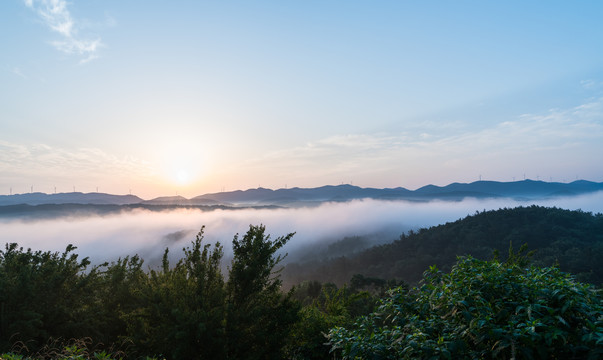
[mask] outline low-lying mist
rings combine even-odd
[[[205,211],[189,209],[158,212],[145,210],[138,210],[103,216],[69,217],[36,220],[0,219],[0,240],[1,244],[15,242],[25,248],[36,250],[63,251],[69,243],[79,247],[76,251],[82,257],[87,256],[96,264],[117,259],[124,256],[138,254],[149,264],[156,264],[166,247],[170,248],[172,258],[179,256],[181,248],[190,244],[201,227],[205,224],[205,240],[211,244],[219,240],[224,247],[226,260],[231,257],[231,242],[234,234],[243,235],[251,225],[264,224],[273,238],[293,232],[297,233],[282,251],[289,253],[287,261],[302,261],[318,256],[330,245],[346,237],[365,236],[364,247],[395,240],[399,235],[412,229],[434,226],[459,219],[479,211],[521,206],[538,205],[599,213],[603,212],[603,192],[588,195],[523,202],[511,199],[492,199],[488,200],[466,199],[458,202],[442,201],[423,202],[360,200],[342,203],[326,203],[317,207],[282,209],[250,209]]]

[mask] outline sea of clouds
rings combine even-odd
[[[348,202],[326,203],[316,207],[276,209],[249,209],[204,211],[198,210],[172,210],[160,212],[139,210],[107,215],[67,217],[48,219],[0,219],[0,244],[16,242],[22,247],[37,250],[63,251],[68,244],[76,245],[78,255],[89,257],[94,264],[114,260],[120,257],[137,254],[144,258],[148,264],[156,264],[166,247],[170,248],[172,258],[178,257],[182,248],[191,242],[202,226],[205,226],[205,241],[212,243],[219,241],[224,247],[226,259],[231,256],[231,242],[235,234],[243,235],[251,225],[265,224],[267,231],[273,238],[293,232],[297,233],[283,250],[294,260],[296,253],[317,249],[348,236],[368,236],[376,243],[392,242],[401,234],[412,229],[424,228],[458,220],[479,211],[535,205],[598,213],[603,213],[603,191],[598,193],[580,196],[526,201],[503,199],[417,202],[399,201],[357,200]]]

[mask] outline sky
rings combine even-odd
[[[424,185],[487,180],[603,181],[603,1],[314,1],[2,0],[0,8],[0,193],[96,191],[118,194],[133,193],[146,199],[175,194],[191,197],[205,193],[253,188],[313,187],[346,183],[364,187],[405,187],[413,190]]]

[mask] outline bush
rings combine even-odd
[[[24,250],[16,244],[8,244],[0,252],[0,355],[0,359],[30,356],[47,359],[64,358],[69,359],[108,358],[116,354],[110,349],[119,346],[129,356],[139,358],[148,355],[171,359],[281,359],[285,350],[286,339],[298,319],[299,305],[289,294],[282,294],[278,267],[282,257],[276,253],[292,238],[291,234],[271,240],[264,226],[250,226],[248,231],[241,239],[236,234],[233,240],[234,256],[226,282],[221,270],[223,251],[219,242],[212,246],[203,242],[203,228],[189,247],[184,248],[184,256],[174,264],[169,264],[167,248],[160,268],[144,272],[142,259],[136,255],[87,269],[90,263],[87,258],[80,260],[70,244],[63,253]],[[47,346],[48,339],[79,339],[86,338],[86,343]]]
[[[603,308],[600,293],[588,285],[580,283],[555,267],[525,267],[522,261],[510,261],[503,263],[497,260],[483,261],[468,257],[459,259],[448,275],[432,267],[424,275],[423,286],[408,291],[400,288],[391,291],[377,311],[368,316],[358,319],[351,328],[336,327],[330,331],[329,337],[332,351],[341,350],[345,359],[391,359],[444,358],[448,359],[471,358],[498,359],[518,358],[527,359],[598,359],[603,353]]]

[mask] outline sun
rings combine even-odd
[[[181,169],[176,172],[175,180],[179,183],[179,184],[184,185],[189,183],[191,179],[190,172],[184,169]]]
[[[157,164],[158,174],[165,185],[183,191],[199,185],[203,180],[207,174],[207,168],[205,159],[206,155],[201,146],[195,143],[184,141],[180,135],[178,143],[168,143],[163,147],[158,147],[157,152]]]
[[[181,190],[188,188],[198,183],[203,173],[200,164],[198,163],[183,161],[183,159],[177,159],[165,167],[163,174],[167,185],[174,186]]]

